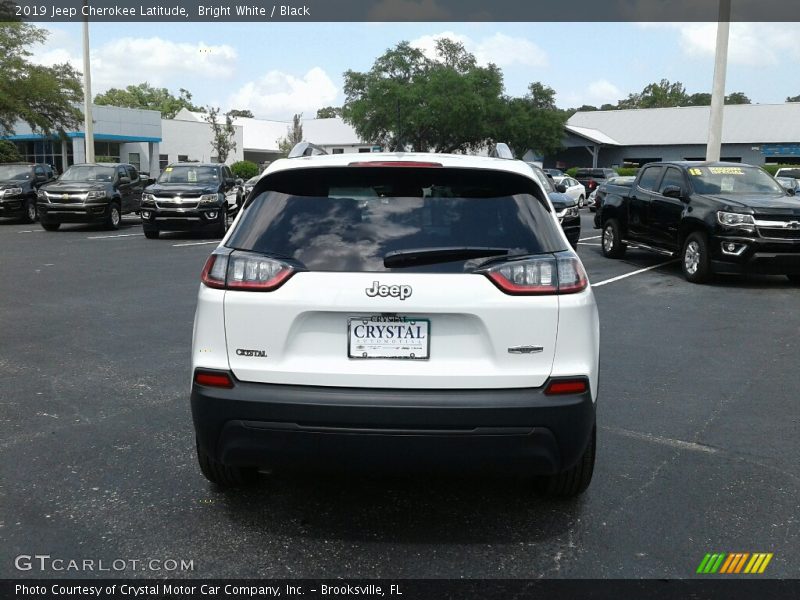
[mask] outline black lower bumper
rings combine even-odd
[[[220,211],[225,209],[221,206],[211,205],[205,205],[201,208],[193,209],[166,209],[152,208],[143,206],[141,211],[142,225],[145,230],[184,231],[199,229],[216,228],[220,227]]]
[[[0,218],[20,217],[26,215],[26,200],[22,198],[13,198],[0,202]]]
[[[231,390],[193,385],[191,396],[192,413],[199,446],[218,461],[228,465],[270,467],[289,466],[383,464],[387,462],[402,465],[491,467],[494,471],[523,471],[530,474],[553,474],[576,464],[590,440],[595,421],[595,406],[589,393],[561,396],[546,396],[541,388],[486,390],[411,390],[344,388],[246,383],[237,381]]]
[[[41,221],[47,223],[89,223],[102,222],[107,218],[110,205],[109,203],[100,203],[59,205],[51,203],[37,203],[37,209]]]
[[[771,275],[800,275],[800,239],[792,240],[768,240],[729,236],[717,236],[710,240],[712,257],[712,267],[715,273],[732,274],[749,273]],[[736,244],[735,250],[742,249],[741,253],[737,255],[723,253],[723,247],[730,243]]]

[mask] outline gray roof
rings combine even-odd
[[[710,106],[692,107],[577,112],[567,122],[567,130],[598,143],[627,146],[706,144],[707,140]],[[800,143],[800,102],[773,105],[763,104],[725,106],[724,113],[722,142],[728,144],[771,143]]]

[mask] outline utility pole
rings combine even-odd
[[[716,40],[715,63],[713,81],[706,160],[711,161],[720,161],[721,151],[726,73],[731,10],[731,0],[720,0],[719,16]]]
[[[92,164],[95,160],[93,126],[91,88],[91,70],[89,48],[89,20],[87,15],[83,21],[83,57],[84,79],[84,109],[85,133],[84,137],[85,149],[85,161]],[[84,0],[84,6],[87,6],[89,0]]]

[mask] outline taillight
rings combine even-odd
[[[208,387],[227,388],[234,388],[233,380],[227,372],[221,371],[196,370],[194,380],[196,384]]]
[[[483,272],[501,291],[513,295],[529,295],[568,294],[580,292],[588,286],[588,280],[584,269],[577,257],[569,251],[549,256],[545,256],[503,263]]]
[[[551,381],[550,382],[545,389],[544,393],[547,395],[557,395],[580,394],[585,393],[588,389],[588,381],[584,378],[576,378],[574,379],[559,379]]]
[[[588,184],[588,188],[589,190],[593,190],[597,187],[597,183],[596,181],[592,179],[593,180],[589,180]]]
[[[206,286],[218,289],[224,289],[242,291],[272,291],[278,288],[296,272],[294,268],[278,260],[255,253],[223,249],[212,254],[206,262],[201,275],[201,280]]]

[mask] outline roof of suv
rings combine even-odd
[[[195,167],[222,167],[227,165],[220,163],[212,163],[190,162],[177,162],[175,163],[171,163],[167,166],[172,167],[180,166]]]
[[[347,166],[353,163],[363,163],[378,162],[391,163],[396,162],[435,163],[447,168],[483,169],[508,172],[518,174],[535,181],[528,165],[520,160],[502,159],[482,156],[447,154],[406,152],[396,153],[355,153],[311,156],[277,160],[269,165],[262,175],[267,175],[274,172],[298,168],[323,167],[338,167]]]

